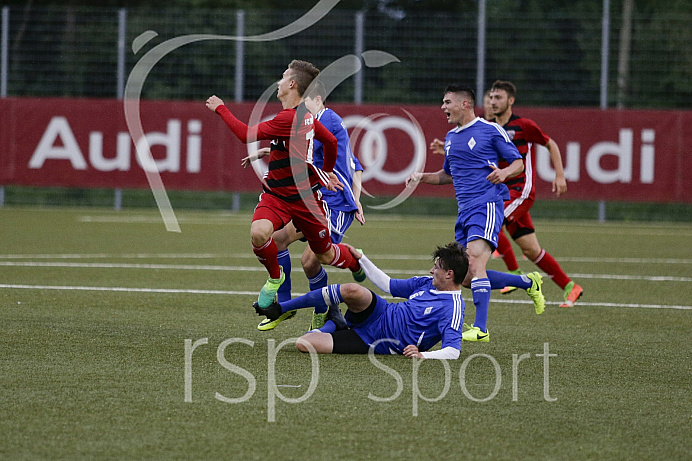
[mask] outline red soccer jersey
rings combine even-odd
[[[535,196],[535,170],[533,166],[532,153],[529,145],[535,143],[546,146],[550,138],[542,132],[542,131],[534,121],[513,114],[508,121],[503,127],[523,158],[524,162],[524,171],[520,174],[507,180],[505,183],[511,191],[521,191],[521,195],[526,198]],[[503,168],[507,166],[507,162],[501,161],[499,167]]]
[[[288,201],[300,200],[300,191],[316,191],[327,184],[329,180],[327,173],[332,171],[336,160],[337,144],[336,138],[312,116],[303,102],[295,108],[283,110],[271,120],[249,127],[233,116],[226,106],[221,105],[216,110],[236,136],[245,143],[257,140],[271,140],[271,152],[269,160],[269,168],[265,179],[268,187],[266,191]],[[325,159],[323,169],[313,166],[313,139],[317,139],[325,145]]]

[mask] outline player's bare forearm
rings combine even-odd
[[[438,185],[451,184],[453,181],[452,176],[448,174],[443,169],[436,172],[424,173],[412,173],[406,181],[406,186],[408,187],[418,183],[422,183],[434,185]]]
[[[567,187],[561,155],[559,148],[556,142],[551,138],[546,145],[550,155],[551,160],[555,173],[555,178],[552,184],[552,190],[558,197],[562,194],[566,193]]]

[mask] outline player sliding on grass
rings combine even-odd
[[[375,265],[364,255],[350,245],[346,245],[354,257],[358,259],[368,278],[382,291],[408,300],[397,303],[390,303],[366,288],[354,283],[339,285],[330,285],[283,303],[274,303],[265,309],[254,304],[257,313],[275,319],[292,310],[320,306],[337,305],[344,302],[348,308],[345,318],[347,323],[335,331],[327,333],[320,330],[309,331],[297,341],[296,346],[301,352],[307,352],[309,343],[318,353],[365,354],[372,348],[376,354],[402,354],[408,357],[435,359],[458,359],[460,352],[464,306],[460,289],[468,268],[468,258],[462,246],[454,242],[444,247],[438,247],[433,254],[434,264],[430,272],[431,276],[402,279],[392,279]],[[441,350],[427,351],[441,341]]]
[[[263,182],[264,190],[252,217],[251,236],[253,251],[259,260],[267,269],[269,276],[258,297],[258,306],[267,307],[274,301],[278,289],[286,278],[277,259],[278,248],[272,238],[274,232],[292,221],[296,228],[302,232],[320,262],[355,272],[360,270],[359,263],[342,244],[332,244],[319,190],[323,186],[330,190],[344,187],[333,172],[337,150],[337,140],[307,109],[302,99],[304,92],[320,71],[309,62],[294,60],[289,65],[278,84],[277,97],[282,103],[283,110],[271,120],[249,127],[234,116],[218,97],[212,95],[206,102],[207,107],[220,115],[232,132],[244,143],[260,140],[271,140],[269,169]],[[313,142],[315,138],[324,144],[324,162],[321,170],[313,165]]]

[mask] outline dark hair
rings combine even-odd
[[[438,246],[432,255],[434,260],[439,260],[441,268],[445,270],[452,270],[454,273],[454,282],[459,285],[464,281],[468,270],[469,263],[467,254],[465,248],[456,242],[452,242],[443,247]]]
[[[467,86],[455,83],[454,83],[447,86],[444,91],[444,94],[451,93],[461,93],[465,94],[465,97],[468,98],[472,105],[475,105],[475,94],[474,90]]]
[[[516,87],[512,82],[508,81],[496,80],[491,87],[491,91],[496,90],[502,90],[506,92],[509,98],[516,98]]]
[[[326,100],[326,90],[322,82],[319,77],[314,79],[308,87],[306,91],[305,96],[313,99],[320,95],[323,102]]]
[[[297,84],[297,90],[300,96],[302,97],[308,87],[319,74],[321,72],[314,65],[306,61],[294,60],[289,64],[288,68],[292,70],[292,78]]]

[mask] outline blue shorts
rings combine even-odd
[[[348,310],[345,317],[350,328],[354,330],[363,341],[369,346],[374,344],[374,352],[378,354],[401,354],[405,346],[383,337],[385,329],[384,326],[385,313],[388,308],[389,303],[384,299],[373,292],[373,300],[370,307],[368,308],[371,312],[366,319],[359,323],[353,323],[353,319],[354,315]]]
[[[504,220],[504,207],[502,199],[491,202],[483,203],[469,207],[458,213],[457,221],[455,225],[455,238],[457,242],[465,247],[468,247],[468,242],[479,239],[484,239],[490,244],[493,251],[497,246],[498,235]]]
[[[350,226],[354,220],[355,212],[347,212],[328,209],[327,215],[332,243],[341,243],[342,240],[346,231]]]

